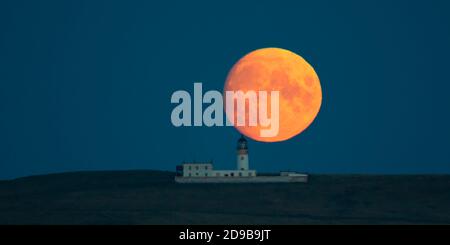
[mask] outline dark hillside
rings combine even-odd
[[[29,177],[0,182],[0,224],[236,224],[409,224],[421,223],[430,224],[450,223],[450,176],[429,175],[417,176],[316,175],[311,176],[309,184],[208,184],[186,185],[173,183],[173,173],[154,171],[110,171],[108,172],[78,172]]]

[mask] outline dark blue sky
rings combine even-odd
[[[312,126],[302,134],[286,142],[269,144],[250,141],[250,166],[260,171],[296,170],[317,173],[450,173],[450,81],[449,77],[450,37],[450,6],[448,1],[281,1],[206,1],[202,2],[182,1],[156,4],[148,1],[14,1],[0,2],[0,178],[64,171],[103,169],[152,169],[171,170],[183,160],[205,160],[214,159],[218,168],[235,168],[235,145],[239,134],[232,128],[174,128],[170,122],[172,92],[181,89],[192,90],[194,82],[203,82],[204,89],[222,89],[227,72],[240,57],[253,50],[264,47],[282,47],[298,53],[314,66],[321,80],[323,91],[322,109]]]

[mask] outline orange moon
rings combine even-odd
[[[288,50],[277,48],[262,48],[249,53],[242,58],[233,66],[228,75],[224,87],[224,91],[267,91],[268,109],[270,106],[270,91],[279,91],[279,128],[278,135],[271,137],[261,137],[260,133],[261,129],[268,129],[259,125],[250,127],[247,122],[245,126],[235,126],[239,132],[257,141],[266,142],[277,142],[287,140],[303,132],[315,119],[320,109],[322,101],[322,91],[319,78],[312,66],[300,56]],[[248,120],[248,103],[246,106],[246,120]],[[270,108],[268,112],[270,117]],[[236,118],[237,112],[234,112]]]

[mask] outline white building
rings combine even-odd
[[[231,177],[229,178],[238,177],[256,177],[256,170],[249,170],[249,166],[248,149],[247,140],[242,136],[238,141],[237,152],[237,166],[235,170],[214,170],[213,167],[212,162],[200,162],[184,163],[176,167],[177,176],[188,177],[226,177]]]
[[[248,144],[246,139],[243,136],[238,140],[236,156],[236,169],[232,170],[214,170],[212,162],[198,162],[184,163],[176,167],[176,172],[175,181],[178,183],[286,183],[297,182],[306,183],[308,180],[308,175],[294,172],[281,172],[280,175],[275,175],[257,176],[256,171],[249,168]]]

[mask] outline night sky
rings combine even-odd
[[[183,160],[214,160],[216,168],[235,168],[235,147],[239,135],[234,128],[174,128],[169,119],[174,105],[169,102],[173,92],[182,89],[192,92],[194,82],[202,82],[205,90],[222,90],[227,73],[236,61],[250,51],[265,47],[278,47],[292,50],[306,59],[315,69],[320,78],[323,91],[322,108],[314,123],[301,135],[282,143],[261,143],[249,140],[250,167],[262,172],[285,170],[294,170],[315,173],[450,173],[450,77],[450,3],[446,1],[334,1],[204,1],[167,1],[157,4],[152,1],[45,1],[0,1],[0,179],[65,171],[139,169],[172,170]]]

